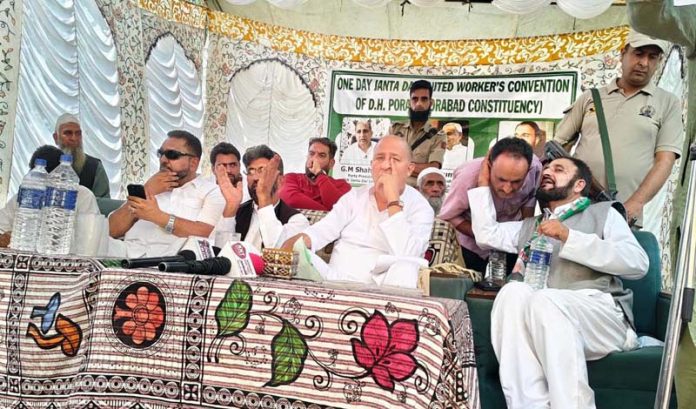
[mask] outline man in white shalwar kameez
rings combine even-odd
[[[491,341],[500,365],[499,374],[508,409],[553,408],[595,408],[594,394],[588,383],[586,360],[597,360],[613,352],[637,348],[637,336],[633,329],[632,292],[624,289],[620,278],[640,280],[648,271],[648,257],[633,235],[624,218],[608,202],[589,204],[587,197],[592,174],[585,163],[575,158],[562,158],[553,161],[545,167],[537,194],[540,203],[545,203],[554,215],[547,221],[529,217],[523,221],[498,223],[490,192],[487,159],[483,164],[478,186],[468,192],[471,205],[473,231],[479,245],[509,252],[519,252],[522,261],[529,255],[529,243],[536,233],[546,235],[554,246],[546,288],[535,291],[525,283],[511,282],[505,285],[495,299],[491,319]]]

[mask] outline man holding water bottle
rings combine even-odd
[[[588,383],[586,361],[599,359],[612,352],[637,348],[637,336],[633,327],[632,292],[623,289],[621,278],[640,279],[648,272],[648,257],[633,235],[624,218],[607,201],[590,205],[587,196],[591,182],[591,172],[585,163],[575,158],[561,158],[552,161],[544,167],[537,195],[538,201],[552,213],[547,221],[532,217],[519,221],[498,223],[490,188],[490,165],[486,159],[482,164],[477,187],[468,192],[472,217],[472,228],[478,244],[484,247],[519,253],[521,258],[536,262],[536,256],[528,254],[531,242],[542,234],[553,244],[547,287],[536,291],[526,283],[512,282],[505,285],[495,299],[491,319],[491,341],[500,365],[500,380],[509,408],[541,407],[578,408],[594,408],[594,394]]]

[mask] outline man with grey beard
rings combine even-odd
[[[73,168],[79,177],[79,184],[91,190],[96,198],[110,198],[110,192],[109,181],[104,168],[100,160],[85,153],[83,149],[82,138],[82,133],[79,120],[75,115],[65,113],[57,119],[53,137],[56,144],[59,148],[73,157]]]
[[[430,167],[423,170],[419,175],[417,179],[417,187],[420,192],[426,199],[433,209],[435,215],[437,216],[443,203],[446,190],[446,180],[444,172],[438,168]]]

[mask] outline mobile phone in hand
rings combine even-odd
[[[129,196],[133,196],[138,197],[146,200],[146,196],[144,186],[139,184],[130,184],[128,185],[127,186],[127,191]]]

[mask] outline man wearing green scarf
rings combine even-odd
[[[525,283],[511,282],[505,285],[495,299],[491,317],[491,341],[500,365],[500,379],[508,408],[595,408],[594,394],[588,383],[586,361],[599,359],[612,352],[630,350],[638,347],[637,336],[633,328],[632,291],[623,289],[621,278],[640,279],[648,272],[648,257],[633,235],[624,218],[607,202],[585,205],[592,177],[588,165],[576,158],[558,158],[545,166],[537,193],[538,202],[551,211],[551,218],[537,224],[537,218],[528,218],[523,221],[498,223],[489,186],[489,165],[484,160],[477,188],[469,190],[473,231],[479,245],[508,252],[522,252],[536,231],[547,236],[553,246],[547,288],[535,291]]]

